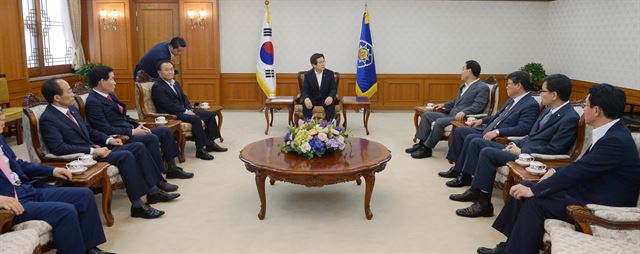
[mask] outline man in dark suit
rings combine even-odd
[[[478,138],[482,138],[486,140],[492,140],[499,136],[524,136],[528,134],[534,122],[539,114],[539,103],[528,93],[531,89],[530,76],[527,72],[521,71],[517,71],[507,75],[507,84],[506,88],[509,98],[501,109],[492,116],[476,120],[470,124],[471,127],[456,128],[452,143],[447,155],[447,159],[451,162],[459,163],[463,163],[464,153],[465,149],[471,141]],[[453,166],[447,171],[438,173],[443,177],[453,178],[458,176],[459,172],[455,171]]]
[[[176,115],[179,120],[192,124],[192,132],[193,138],[196,144],[196,157],[205,160],[212,160],[214,157],[207,152],[226,152],[228,149],[220,147],[214,140],[220,138],[220,132],[213,112],[202,110],[194,110],[189,101],[188,97],[185,95],[178,82],[174,80],[175,73],[173,65],[169,60],[159,61],[157,68],[157,72],[161,78],[156,80],[152,88],[152,99],[158,112]]]
[[[592,144],[581,158],[567,166],[548,170],[539,183],[524,182],[514,186],[509,190],[510,198],[492,226],[509,238],[506,243],[500,243],[493,249],[480,247],[477,253],[538,253],[544,235],[544,219],[557,219],[572,223],[572,219],[566,212],[566,205],[575,205],[594,204],[619,207],[631,207],[636,205],[640,187],[640,161],[637,148],[628,129],[620,120],[625,108],[626,96],[622,90],[607,84],[598,84],[591,87],[584,107],[584,118],[586,123],[593,127],[592,136]]]
[[[4,115],[0,110],[0,208],[8,210],[16,214],[13,223],[20,223],[31,220],[44,220],[53,227],[53,241],[58,253],[87,253],[94,254],[107,253],[95,247],[106,242],[93,192],[86,188],[64,187],[56,187],[44,184],[33,179],[33,177],[42,176],[54,177],[66,180],[73,178],[71,172],[65,168],[56,168],[45,165],[34,164],[18,159],[4,139],[1,134],[4,128]]]
[[[412,158],[424,158],[431,157],[433,149],[444,134],[444,129],[454,120],[462,120],[467,114],[478,114],[484,111],[488,102],[490,89],[483,81],[479,80],[479,76],[481,71],[481,67],[479,63],[473,60],[468,60],[462,68],[461,78],[464,82],[460,87],[456,97],[452,100],[444,104],[436,104],[433,111],[426,112],[422,115],[418,130],[415,135],[419,142],[404,151],[410,153]]]
[[[145,73],[151,77],[156,79],[159,77],[157,72],[156,67],[158,63],[164,60],[170,60],[174,57],[180,56],[185,49],[187,45],[185,40],[181,37],[173,37],[170,42],[162,42],[158,44],[153,47],[143,56],[135,67],[133,75],[134,81],[141,70]]]
[[[471,185],[470,189],[461,194],[452,194],[449,199],[456,201],[469,201],[474,202],[471,206],[455,211],[459,216],[470,217],[477,217],[482,216],[489,217],[493,216],[493,206],[490,201],[497,168],[504,165],[509,161],[515,161],[521,153],[556,154],[567,154],[571,147],[575,143],[579,116],[568,101],[571,93],[571,82],[569,78],[560,74],[555,74],[547,77],[542,86],[541,95],[542,103],[548,107],[534,124],[530,134],[525,138],[507,146],[484,140],[473,140],[468,148],[468,153],[463,167],[456,167],[457,170],[462,170],[462,175],[447,185],[455,187]]]
[[[335,114],[337,87],[334,72],[325,68],[325,59],[323,54],[315,53],[310,58],[312,69],[305,73],[303,85],[300,93],[303,104],[303,114],[305,121],[311,119],[313,116],[312,110],[314,106],[323,106],[326,120],[330,121],[334,118]]]
[[[193,177],[193,173],[186,172],[176,164],[176,158],[179,154],[178,146],[175,138],[171,130],[166,127],[159,127],[148,129],[127,115],[126,105],[120,102],[114,93],[116,84],[113,69],[107,66],[98,65],[94,69],[90,71],[88,83],[93,90],[88,96],[86,100],[86,118],[93,128],[108,135],[122,135],[129,136],[131,142],[140,142],[144,144],[159,169],[164,169],[164,165],[160,151],[164,157],[164,161],[168,166],[166,171],[167,178],[171,179],[176,178],[185,179]]]
[[[79,153],[90,154],[97,156],[97,160],[107,162],[118,167],[119,173],[123,180],[129,198],[132,203],[131,212],[131,217],[156,218],[165,213],[148,205],[159,202],[168,202],[178,197],[178,193],[168,193],[158,187],[166,188],[166,182],[162,182],[162,175],[143,144],[138,142],[132,142],[123,145],[122,139],[114,138],[95,130],[85,123],[74,106],[74,96],[68,83],[58,78],[46,80],[41,90],[43,95],[49,104],[39,119],[42,137],[45,145],[53,155],[65,155]],[[143,203],[140,198],[146,194],[148,204]]]

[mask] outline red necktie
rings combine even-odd
[[[124,108],[119,104],[116,103],[120,112],[121,113],[125,112],[124,111]],[[111,96],[109,94],[107,98],[108,99],[111,101],[114,102]]]
[[[14,193],[14,197],[18,202],[18,198],[17,193],[15,187],[15,185],[13,185],[13,178],[11,175],[11,171],[10,167],[6,164],[5,160],[6,156],[4,155],[0,155],[0,168],[13,187]]]
[[[71,112],[69,109],[66,114],[69,119],[77,126],[80,127],[79,125],[71,113]]]

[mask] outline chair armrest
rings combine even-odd
[[[451,125],[452,125],[456,128],[468,127],[465,123],[464,121],[453,120],[452,122],[451,120]]]
[[[0,234],[10,231],[11,227],[12,227],[13,221],[15,215],[11,211],[3,209],[0,209]]]
[[[578,226],[581,231],[587,234],[592,234],[590,225],[595,225],[603,227],[610,229],[625,230],[640,230],[640,221],[615,221],[599,217],[595,215],[593,211],[585,206],[575,205],[569,205],[566,209],[568,214],[572,217]],[[616,209],[617,208],[609,207],[612,209]]]
[[[432,109],[427,109],[427,107],[425,106],[415,106],[414,109],[415,110],[419,112],[423,112],[421,113],[428,112],[444,112],[443,109],[440,108],[436,110]]]
[[[177,119],[177,116],[171,114],[161,113],[145,113],[145,117],[141,119],[138,120],[143,121],[155,121],[155,118],[161,116],[166,117],[164,118],[172,120]]]
[[[549,154],[540,154],[534,153],[530,155],[537,159],[546,161],[550,161],[569,160],[571,156],[564,154],[553,155]]]
[[[499,136],[494,139],[494,140],[496,143],[506,145],[510,142],[507,138],[508,137],[506,137]]]
[[[471,115],[466,115],[466,118],[473,117],[477,119],[481,119],[488,116],[488,114],[469,114]]]

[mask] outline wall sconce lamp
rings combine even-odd
[[[191,29],[199,28],[204,29],[207,12],[204,10],[197,11],[197,15],[195,10],[189,9],[187,12],[188,19],[188,23],[191,27]]]
[[[100,19],[100,23],[102,26],[104,30],[112,29],[113,30],[117,30],[117,17],[121,14],[116,10],[115,9],[108,13],[106,10],[102,9],[99,12]]]

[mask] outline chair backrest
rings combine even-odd
[[[74,97],[76,102],[75,104],[84,120],[87,121],[85,109],[85,104],[89,94],[91,92],[91,88],[88,87],[88,85],[80,83],[76,83],[73,88],[72,90],[75,95]]]
[[[492,113],[497,111],[499,99],[499,95],[498,91],[499,87],[498,82],[495,76],[491,76],[484,81],[490,89],[490,93],[489,100],[485,109],[484,113],[488,115],[492,115]]]
[[[580,118],[578,125],[578,129],[576,135],[576,140],[569,153],[571,161],[574,161],[584,154],[591,144],[592,134],[592,128],[586,124],[584,116],[584,100],[579,100],[577,101],[570,101],[574,109],[578,114]]]
[[[136,108],[138,115],[138,119],[142,120],[146,118],[147,115],[157,112],[156,108],[151,96],[153,84],[155,83],[152,81],[142,83],[136,82],[135,91],[135,96]]]
[[[8,82],[4,74],[0,74],[0,106],[7,107],[10,101],[8,87]]]
[[[31,163],[39,163],[43,161],[45,154],[49,153],[48,149],[44,146],[44,142],[40,133],[39,120],[40,117],[47,107],[48,103],[42,99],[39,98],[33,94],[28,94],[25,98],[23,104],[23,111],[24,115],[22,119],[23,123],[24,139],[28,152]]]
[[[298,95],[300,95],[300,92],[304,83],[304,76],[307,71],[300,71],[297,76],[298,80],[298,85],[299,91]],[[336,88],[339,88],[340,75],[338,72],[334,72],[334,76],[336,83]],[[336,94],[336,98],[340,99],[339,98],[338,94]],[[301,104],[303,103],[301,102],[297,102]],[[339,92],[339,89],[338,90]]]

